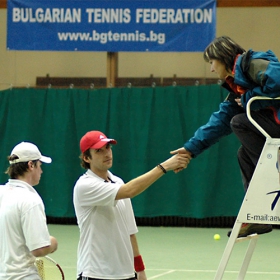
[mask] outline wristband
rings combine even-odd
[[[134,258],[134,268],[136,272],[139,272],[145,270],[145,266],[143,262],[142,257],[143,256],[139,255],[135,257]]]
[[[158,167],[164,172],[162,173],[167,173],[166,169],[160,164],[156,166]]]

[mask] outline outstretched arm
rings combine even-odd
[[[186,168],[190,160],[190,156],[187,154],[180,154],[178,153],[165,161],[148,172],[136,178],[121,186],[118,191],[116,196],[116,200],[127,198],[132,198],[138,195],[144,191],[168,171],[175,170],[179,168]]]

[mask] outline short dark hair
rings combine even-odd
[[[15,163],[10,165],[5,172],[5,174],[8,174],[11,179],[16,179],[20,176],[23,176],[27,171],[29,167],[28,166],[28,162],[18,162],[20,163]],[[19,156],[13,155],[9,156],[8,155],[8,160],[11,161],[19,158],[17,157]],[[37,167],[37,162],[40,160],[33,160],[34,166]]]
[[[80,163],[81,167],[83,167],[85,169],[90,169],[90,164],[88,162],[84,161],[84,157],[89,158],[91,159],[92,157],[91,156],[90,149],[86,150],[83,154],[82,152],[79,157],[80,159]]]
[[[222,36],[213,40],[206,48],[203,55],[205,61],[208,62],[213,59],[216,59],[225,64],[226,68],[226,70],[231,71],[233,68],[235,59],[238,54],[242,54],[246,51],[243,48],[229,37],[227,36]]]

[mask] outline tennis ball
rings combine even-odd
[[[214,236],[214,240],[220,240],[220,235],[219,234],[215,234]]]

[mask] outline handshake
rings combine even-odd
[[[176,150],[170,152],[173,156],[168,159],[159,165],[162,169],[164,173],[165,173],[172,170],[176,173],[180,172],[181,171],[186,168],[190,162],[190,161],[192,158],[191,153],[184,148],[183,147]]]

